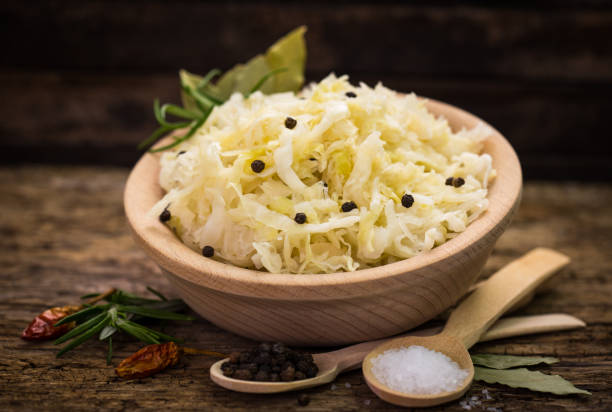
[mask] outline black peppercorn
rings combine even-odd
[[[259,365],[266,364],[270,362],[270,355],[267,353],[259,353],[252,361]]]
[[[231,352],[229,356],[229,362],[233,364],[236,364],[240,362],[240,352],[234,351],[235,352]]]
[[[453,184],[453,177],[448,177],[445,181],[445,185],[452,186]]]
[[[295,380],[300,380],[310,378],[316,376],[318,372],[318,368],[311,354],[298,352],[285,346],[281,343],[261,343],[260,345],[250,350],[239,352],[232,352],[229,356],[229,362],[222,363],[221,370],[225,376],[230,376],[237,379],[276,382],[283,381],[287,382]]]
[[[414,199],[412,195],[408,194],[404,194],[401,199],[402,206],[406,207],[404,208],[409,208],[413,205],[414,201]]]
[[[301,213],[297,213],[294,218],[295,222],[299,224],[303,224],[306,222],[307,218],[306,214],[299,212]]]
[[[270,352],[271,348],[271,344],[266,342],[263,342],[265,343],[261,343],[258,347],[258,350],[261,352]]]
[[[178,156],[186,153],[186,151],[184,150],[182,150],[178,152],[177,155]]]
[[[257,365],[258,364],[252,363],[246,363],[248,364],[240,365],[240,369],[246,369],[250,371],[253,376],[257,373],[259,369]]]
[[[289,367],[283,370],[280,374],[280,379],[285,382],[286,382],[294,380],[295,376],[295,370],[293,367],[289,366]]]
[[[348,92],[346,92],[345,95],[350,98],[356,98],[357,96],[354,92],[350,91]]]
[[[459,177],[455,178],[454,178],[453,182],[453,186],[457,188],[465,184],[465,180],[463,178]]]
[[[254,379],[256,381],[267,381],[269,380],[269,376],[268,372],[262,371],[261,370],[257,372]]]
[[[228,365],[228,363],[226,363],[222,365],[222,371],[222,372],[224,376],[231,377],[233,376],[236,370],[234,366],[225,367],[225,369],[223,366]]]
[[[171,218],[171,214],[170,212],[167,208],[163,210],[159,217],[159,220],[162,222],[166,222],[170,220]]]
[[[236,379],[245,380],[250,380],[254,379],[252,374],[249,370],[245,369],[237,369],[233,374],[232,378]]]
[[[350,201],[342,204],[341,209],[344,212],[349,212],[352,210],[357,208],[357,206],[355,202],[354,201]]]
[[[250,362],[252,358],[251,354],[248,352],[241,352],[239,357],[239,361],[241,364],[245,364]]]
[[[255,173],[259,173],[263,171],[265,167],[265,163],[263,161],[259,160],[254,160],[251,164],[251,168]]]
[[[203,247],[202,252],[203,256],[208,257],[210,257],[209,258],[214,256],[214,248],[210,246],[206,245],[208,246]]]
[[[314,360],[312,354],[308,353],[302,353],[301,356],[301,360],[302,360],[309,363],[314,362]]]
[[[299,395],[297,400],[299,405],[301,406],[305,406],[309,404],[310,400],[309,396],[306,394],[303,393]]]
[[[308,369],[305,373],[306,373],[307,378],[311,378],[317,375],[318,371],[318,366],[317,368],[316,364],[311,364]]]
[[[291,117],[287,117],[285,120],[285,127],[289,129],[294,129],[297,124],[297,120]]]
[[[272,354],[276,355],[285,354],[287,350],[286,346],[284,344],[280,343],[275,343],[272,345],[271,352]]]

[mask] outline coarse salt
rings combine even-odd
[[[442,353],[416,345],[394,349],[390,349],[375,357],[371,360],[373,373],[377,380],[390,388],[397,391],[410,394],[434,394],[442,392],[452,391],[460,387],[469,374],[468,370],[461,369],[458,364]]]

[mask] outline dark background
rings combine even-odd
[[[353,82],[364,81],[371,85],[380,80],[388,87],[446,101],[475,113],[499,129],[519,152],[526,179],[609,180],[612,176],[612,150],[610,129],[612,88],[612,3],[599,1],[495,2],[265,2],[134,1],[130,2],[64,0],[3,3],[0,7],[0,34],[3,41],[0,68],[0,162],[4,164],[34,163],[115,165],[131,166],[140,155],[134,147],[157,126],[152,113],[153,98],[178,102],[178,68],[201,73],[215,67],[226,69],[262,51],[297,25],[307,24],[307,80],[316,82],[331,71],[349,74]]]

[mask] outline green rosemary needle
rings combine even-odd
[[[56,340],[53,344],[59,344],[71,341],[58,352],[58,357],[80,345],[99,333],[99,340],[108,342],[107,364],[112,356],[112,336],[120,330],[129,334],[146,343],[159,343],[163,341],[169,341],[182,342],[182,340],[162,333],[139,324],[137,320],[146,318],[168,320],[191,320],[195,318],[176,312],[187,308],[181,299],[168,299],[159,292],[147,286],[149,291],[158,297],[158,299],[143,298],[120,290],[116,291],[105,299],[108,303],[89,306],[57,322],[56,326],[67,323],[75,322],[77,326]]]
[[[214,77],[221,73],[217,68],[209,71],[194,88],[185,82],[181,82],[181,87],[184,93],[193,99],[198,111],[188,109],[174,104],[166,104],[160,105],[159,99],[155,99],[154,104],[154,114],[159,126],[150,136],[138,145],[138,150],[143,150],[149,147],[148,151],[152,153],[164,151],[173,148],[192,137],[195,133],[206,121],[212,112],[214,107],[222,105],[225,101],[207,91],[206,88]],[[287,71],[288,69],[284,67],[272,70],[260,78],[244,97],[248,99],[250,95],[260,89],[268,79],[280,73]],[[153,148],[149,148],[162,137],[167,134],[184,128],[189,128],[186,133],[181,136],[173,136],[174,142],[168,144],[161,147]],[[168,114],[183,120],[171,122],[167,120]]]

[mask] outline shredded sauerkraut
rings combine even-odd
[[[445,119],[435,117],[414,94],[402,95],[382,86],[350,85],[347,76],[337,77],[333,73],[319,83],[309,86],[299,96],[289,93],[265,95],[257,91],[247,99],[237,92],[224,104],[216,108],[194,137],[161,156],[160,184],[167,193],[151,211],[157,215],[167,208],[172,213],[168,224],[185,244],[196,250],[212,245],[215,258],[240,266],[267,270],[274,273],[329,273],[381,265],[412,257],[443,243],[461,232],[487,208],[487,183],[495,175],[490,155],[481,153],[482,142],[491,132],[485,125],[453,133]],[[254,160],[264,161],[266,167],[257,174],[250,166]],[[448,177],[461,177],[465,183],[459,187],[445,183]],[[407,193],[415,200],[410,207],[403,206],[401,199]],[[347,212],[342,212],[342,204],[353,201],[358,207]],[[296,213],[306,214],[306,223],[297,224]],[[284,124],[288,116],[298,123],[291,129]]]

